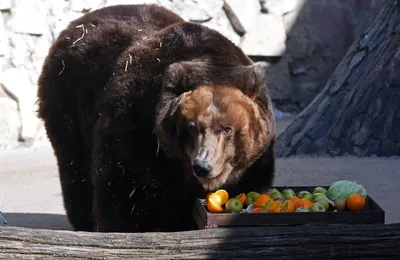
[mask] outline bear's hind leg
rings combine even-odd
[[[64,115],[58,115],[45,119],[45,126],[49,139],[52,144],[58,164],[59,174],[62,191],[65,210],[69,221],[75,231],[92,231],[93,227],[91,215],[92,203],[92,186],[91,179],[89,175],[89,157],[87,156],[86,145],[83,141],[81,136],[75,124],[73,119]]]

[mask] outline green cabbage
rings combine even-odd
[[[333,183],[328,190],[326,196],[331,200],[338,197],[343,197],[341,198],[347,199],[350,195],[355,193],[361,195],[365,198],[367,197],[367,193],[365,188],[361,185],[351,181],[345,180],[341,180]]]

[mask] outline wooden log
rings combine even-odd
[[[255,228],[224,228],[168,233],[97,233],[49,230],[6,227],[0,229],[0,259],[125,259],[221,259],[232,258],[245,259],[266,259],[266,257],[274,257],[278,259],[400,259],[400,224],[360,225],[334,224],[330,225],[313,224],[299,226]]]
[[[337,156],[347,154],[359,156],[385,156],[400,155],[400,50],[399,46],[400,36],[400,0],[385,0],[362,34],[349,49],[321,92],[297,117],[277,139],[275,150],[277,157],[285,157],[295,155],[330,155]]]

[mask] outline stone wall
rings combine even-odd
[[[255,60],[264,60],[270,62],[268,70],[272,98],[277,108],[276,115],[281,117],[283,112],[298,112],[308,104],[322,87],[349,46],[359,34],[366,19],[383,0],[225,0],[149,0],[143,1],[125,0],[0,0],[0,150],[22,145],[35,145],[48,144],[42,124],[35,115],[36,83],[44,59],[51,44],[63,28],[72,20],[91,10],[106,6],[117,4],[156,3],[164,6],[180,14],[187,20],[201,23],[217,30],[230,39]]]

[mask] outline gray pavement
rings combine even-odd
[[[7,220],[9,226],[49,229],[71,229],[66,219],[62,201],[60,186],[57,174],[57,164],[51,148],[47,147],[31,149],[22,148],[17,150],[0,151],[0,210]],[[360,158],[347,156],[334,158],[322,157],[310,157],[278,158],[275,185],[280,186],[300,186],[329,185],[337,180],[344,179],[352,180],[364,185],[368,192],[386,212],[386,223],[400,222],[400,210],[397,193],[399,189],[400,179],[400,158]],[[289,121],[278,121],[277,132],[283,131]]]

